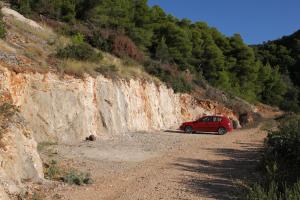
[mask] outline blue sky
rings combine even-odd
[[[226,35],[230,36],[236,33],[240,33],[246,43],[251,44],[261,43],[264,41],[277,39],[285,35],[288,35],[300,29],[300,0],[149,0],[149,6],[157,5],[161,6],[166,12],[180,18],[188,18],[194,21],[205,21],[211,26],[215,27]]]

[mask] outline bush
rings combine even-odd
[[[257,184],[248,191],[246,200],[296,200],[300,199],[300,116],[296,115],[287,115],[286,117],[280,118],[280,124],[278,130],[270,132],[265,142],[265,147],[261,164],[262,175],[263,179],[261,183]]]
[[[250,189],[247,196],[246,195],[246,200],[299,200],[300,198],[300,181],[298,181],[298,182],[291,187],[292,188],[285,187],[283,191],[284,192],[279,192],[278,187],[274,182],[268,187],[264,187],[261,185],[257,184],[253,186],[254,187]],[[244,200],[244,196],[242,199]]]
[[[2,103],[4,104],[0,104],[0,141],[8,126],[11,119],[18,111],[17,107],[9,103]]]
[[[192,85],[186,81],[183,77],[173,77],[171,80],[171,86],[176,93],[180,92],[181,93],[190,93],[193,89]]]
[[[129,57],[137,61],[141,62],[144,60],[144,56],[143,54],[138,48],[135,44],[129,37],[122,35],[116,35],[112,40],[111,52],[115,55],[122,58],[127,57]]]
[[[176,92],[186,93],[190,93],[193,89],[193,88],[192,84],[187,81],[181,74],[178,74],[178,72],[174,72],[170,69],[172,69],[171,65],[163,64],[157,61],[149,60],[145,63],[145,68],[148,73],[159,78],[160,80],[164,82]]]
[[[86,173],[80,173],[74,170],[71,171],[65,175],[62,179],[63,181],[69,184],[81,185],[88,184],[92,184],[93,182],[93,181],[90,176],[90,174]]]
[[[102,59],[103,57],[101,53],[99,51],[98,53],[88,44],[83,42],[83,43],[72,44],[67,46],[67,47],[59,49],[57,53],[57,57],[62,58],[67,58],[79,60],[83,61],[87,61],[96,62]]]
[[[103,51],[107,52],[111,52],[112,48],[112,42],[109,38],[109,36],[106,37],[108,38],[103,37],[103,34],[99,31],[92,33],[87,39],[90,44],[94,47],[102,50]],[[110,34],[109,32],[108,34]]]
[[[106,76],[106,75],[110,75],[111,76],[117,73],[118,71],[118,67],[117,69],[116,65],[102,65],[98,67],[94,70],[97,72],[102,74]]]
[[[47,167],[45,171],[45,178],[49,179],[50,180],[59,180],[61,173],[61,171],[57,165],[57,162],[54,160],[53,159]]]
[[[262,164],[264,167],[265,173],[267,173],[267,178],[283,184],[279,186],[282,188],[287,184],[289,185],[295,183],[300,177],[300,116],[293,115],[289,117],[282,120],[281,121],[278,131],[271,132],[268,136],[266,141]]]
[[[6,35],[6,31],[4,23],[2,19],[3,16],[0,14],[0,37],[1,39],[5,38]]]

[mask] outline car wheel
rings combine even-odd
[[[186,126],[188,127],[184,127],[186,128],[184,129],[186,133],[192,133],[193,132],[193,128],[190,126]]]
[[[218,129],[218,134],[221,135],[225,135],[227,133],[227,129],[223,127],[222,127]]]

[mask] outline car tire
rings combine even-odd
[[[186,126],[184,130],[186,133],[193,133],[193,128],[190,126]]]
[[[227,133],[227,129],[223,127],[220,127],[218,130],[218,134],[221,135],[225,135]]]

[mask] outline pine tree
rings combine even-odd
[[[166,39],[163,37],[157,47],[156,50],[155,56],[156,58],[157,59],[164,63],[166,63],[170,61],[170,56],[167,44],[166,43]]]

